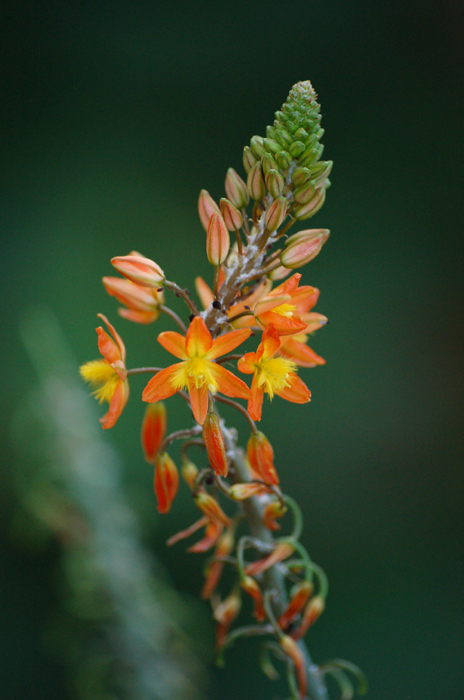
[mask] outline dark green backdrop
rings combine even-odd
[[[16,331],[19,315],[37,301],[54,308],[80,362],[96,357],[95,315],[99,310],[116,320],[116,306],[104,293],[99,278],[111,272],[109,257],[136,249],[155,259],[181,285],[192,286],[192,271],[210,274],[204,255],[204,234],[196,215],[196,199],[203,186],[219,199],[227,166],[241,170],[241,150],[253,134],[262,134],[294,82],[311,78],[322,104],[325,156],[335,162],[326,204],[313,223],[331,229],[332,236],[320,256],[304,270],[304,281],[322,288],[319,308],[332,322],[314,339],[313,348],[327,359],[327,366],[304,373],[314,399],[305,409],[274,403],[262,422],[264,431],[273,435],[278,459],[288,454],[288,470],[282,476],[284,490],[297,496],[306,514],[305,545],[329,575],[331,587],[327,610],[308,638],[317,661],[339,655],[360,664],[370,678],[372,700],[458,700],[464,697],[462,638],[462,359],[462,64],[463,10],[459,3],[347,0],[236,3],[186,2],[56,2],[6,3],[1,11],[4,40],[1,64],[2,219],[2,478],[2,612],[5,616],[0,655],[5,675],[3,700],[66,697],[61,670],[41,654],[40,632],[55,604],[52,584],[56,552],[33,556],[13,543],[7,533],[11,504],[9,485],[16,457],[9,440],[9,418],[19,400],[37,380]],[[225,700],[273,697],[256,667],[251,645],[233,652],[225,669],[215,672],[210,698]],[[186,523],[179,507],[169,519],[152,518],[157,556],[168,564],[177,588],[197,594],[202,565],[180,549],[165,551],[164,538]],[[134,381],[133,400],[110,437],[123,453],[130,480],[151,498],[151,475],[144,470],[138,445],[141,410]],[[152,332],[122,321],[119,325],[134,364],[165,361]]]

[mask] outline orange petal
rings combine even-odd
[[[254,308],[254,312],[255,316],[260,316],[270,311],[279,306],[292,303],[292,300],[289,294],[281,294],[277,295],[271,294],[266,297],[260,301],[258,301]]]
[[[211,518],[208,522],[205,532],[205,536],[195,544],[188,548],[187,552],[198,553],[205,552],[215,545],[221,534],[223,529],[223,524],[217,520]]]
[[[246,399],[250,399],[250,389],[245,383],[230,371],[219,365],[215,365],[213,370],[218,384],[219,392],[225,394],[226,396]]]
[[[292,302],[291,303],[297,306],[297,308],[304,304],[307,300],[312,298],[315,290],[312,286],[303,286],[297,288],[291,295]]]
[[[259,326],[263,328],[269,324],[273,324],[280,335],[292,335],[304,331],[306,327],[306,323],[301,320],[299,316],[295,315],[291,317],[284,316],[278,313],[271,311],[259,315],[256,319]]]
[[[208,411],[208,389],[206,385],[198,388],[195,385],[194,381],[190,380],[189,383],[189,394],[192,411],[195,419],[200,425],[203,425]]]
[[[208,354],[208,359],[213,360],[233,350],[246,340],[251,335],[251,329],[245,328],[225,333],[224,335],[220,336],[213,341],[212,347]]]
[[[311,393],[303,381],[294,373],[289,373],[288,378],[290,382],[290,386],[284,388],[283,390],[274,392],[279,396],[284,399],[293,403],[297,403],[302,404],[310,401]]]
[[[204,357],[212,347],[213,343],[212,337],[207,327],[203,318],[199,316],[195,316],[192,321],[187,332],[185,340],[185,350],[189,358],[198,357]]]
[[[263,333],[262,340],[257,352],[258,359],[269,360],[277,351],[281,345],[281,341],[278,332],[273,324],[268,324]]]
[[[110,402],[108,411],[100,420],[103,429],[108,429],[114,426],[122,412],[129,398],[129,383],[121,381],[117,385]]]
[[[203,279],[202,277],[198,276],[195,280],[195,284],[196,290],[204,309],[207,309],[214,300],[214,295],[211,289]]]
[[[256,353],[252,352],[248,352],[241,358],[238,361],[237,367],[242,373],[249,374],[253,374],[255,371],[255,365],[257,361]]]
[[[300,314],[308,312],[315,306],[319,298],[320,294],[320,290],[316,288],[313,288],[313,293],[307,298],[305,298],[302,302],[296,301],[298,312]]]
[[[122,317],[133,322],[144,324],[149,324],[157,320],[159,316],[159,311],[139,311],[131,309],[119,308],[117,313]]]
[[[279,351],[280,355],[293,361],[298,365],[304,367],[313,367],[325,364],[325,360],[319,356],[310,348],[305,344],[296,340],[292,337],[288,337],[283,343]]]
[[[185,363],[176,363],[160,371],[153,377],[149,381],[142,393],[142,400],[150,403],[153,402],[162,400],[171,396],[179,390],[174,388],[170,380],[171,375]]]
[[[256,374],[253,378],[251,389],[251,398],[248,402],[247,410],[251,417],[255,421],[260,421],[262,414],[262,405],[263,401],[264,393],[263,389],[259,388],[257,383]]]
[[[159,334],[157,339],[164,349],[165,349],[176,357],[182,360],[187,360],[188,358],[185,350],[186,340],[181,334],[173,331],[167,331]]]
[[[302,276],[301,273],[296,273],[290,277],[290,278],[280,285],[273,290],[273,293],[284,294],[291,294],[298,286],[300,280]]]
[[[160,299],[155,297],[151,289],[137,284],[127,279],[112,277],[103,277],[102,281],[108,294],[114,297],[128,308],[140,311],[152,311],[157,303],[161,303]],[[160,297],[159,293],[155,292],[156,297]]]
[[[328,318],[320,314],[313,312],[308,313],[304,313],[302,316],[302,320],[307,324],[306,328],[304,332],[307,333],[311,333],[317,330],[321,327],[328,323]]]

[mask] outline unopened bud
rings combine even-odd
[[[261,159],[262,170],[265,176],[271,170],[278,170],[277,164],[272,155],[267,152]]]
[[[290,270],[283,267],[284,266],[280,266],[270,272],[268,276],[272,281],[279,281],[283,279],[290,274]]]
[[[243,165],[247,175],[255,163],[260,159],[257,158],[249,146],[245,146],[243,156]]]
[[[275,134],[273,138],[277,141],[282,145],[284,149],[288,149],[291,144],[293,143],[294,139],[294,135],[291,135],[286,129],[280,128],[275,128]]]
[[[311,146],[313,147],[306,148],[304,152],[299,159],[299,163],[300,167],[308,167],[318,159],[319,155],[319,149],[315,146]]]
[[[297,188],[306,182],[311,178],[311,171],[307,168],[301,167],[297,167],[293,173],[291,178],[293,183]]]
[[[210,219],[213,213],[219,213],[220,211],[219,207],[207,191],[206,189],[201,190],[198,202],[198,209],[201,222],[205,231],[207,231]]]
[[[228,629],[232,622],[239,614],[241,606],[241,599],[238,592],[234,592],[214,608],[214,617],[218,623],[216,634],[216,649],[219,650],[225,642]]]
[[[252,434],[247,444],[247,456],[251,467],[256,474],[260,475],[264,482],[276,485],[280,482],[273,462],[274,458],[274,454],[272,446],[264,434],[260,431]]]
[[[208,226],[207,233],[206,249],[208,260],[212,265],[217,266],[221,265],[227,257],[230,246],[230,240],[229,233],[221,214],[215,212],[212,215]]]
[[[250,171],[248,175],[247,181],[247,185],[248,191],[251,197],[257,201],[261,200],[264,196],[265,192],[265,184],[262,172],[261,163],[257,162]]]
[[[313,199],[308,203],[299,205],[292,211],[292,215],[298,220],[305,220],[313,216],[323,206],[326,196],[326,192],[324,188],[315,191]]]
[[[154,480],[154,489],[158,504],[158,511],[161,513],[168,513],[177,492],[179,483],[178,471],[171,457],[165,452],[156,457]]]
[[[305,150],[305,144],[301,141],[294,141],[289,148],[289,152],[294,158],[298,158]]]
[[[282,149],[282,147],[278,142],[271,138],[264,138],[263,141],[265,147],[267,152],[274,153],[276,153]]]
[[[294,269],[302,266],[306,264],[318,255],[323,245],[329,237],[330,231],[326,229],[313,229],[300,232],[289,238],[286,243],[286,246],[280,257],[283,266],[290,269]]]
[[[258,583],[250,576],[245,576],[240,582],[240,584],[243,589],[252,599],[254,603],[254,610],[253,612],[254,616],[259,623],[266,619],[266,615],[262,593]]]
[[[159,401],[147,405],[142,425],[141,439],[146,461],[152,464],[164,439],[166,432],[166,411],[165,404]]]
[[[249,202],[249,197],[246,185],[243,180],[233,168],[229,168],[225,180],[225,188],[227,196],[232,203],[239,209],[241,209],[247,206]]]
[[[193,492],[195,482],[199,472],[195,464],[188,459],[184,459],[181,469],[181,473],[184,480],[188,485]]]
[[[274,169],[270,169],[266,174],[265,179],[266,186],[271,196],[275,198],[279,197],[282,193],[284,186],[284,180],[282,176],[278,171]]]
[[[196,506],[207,516],[212,519],[221,523],[227,527],[231,526],[231,520],[224,512],[219,505],[215,498],[203,490],[199,490],[197,494],[194,497]]]
[[[220,202],[221,214],[229,231],[239,230],[242,225],[243,219],[241,212],[227,199],[221,198]]]
[[[286,171],[292,161],[292,157],[290,153],[286,150],[282,150],[275,154],[275,159],[280,169]]]
[[[311,178],[314,183],[316,187],[324,182],[329,176],[331,172],[333,165],[333,161],[321,161],[311,166]]]
[[[267,230],[272,232],[278,229],[281,224],[286,216],[287,208],[287,199],[284,197],[277,197],[266,212],[265,219],[265,223]]]
[[[209,411],[205,419],[203,426],[203,439],[206,449],[209,461],[216,474],[225,477],[228,472],[228,463],[226,455],[223,435],[220,426],[219,418],[215,411]]]
[[[266,152],[266,149],[263,142],[263,138],[259,136],[253,136],[250,141],[250,147],[252,151],[256,156],[257,158],[261,158]]]
[[[294,192],[294,198],[297,204],[306,204],[311,201],[314,197],[315,193],[315,184],[311,181],[307,181],[307,182],[296,188]]]
[[[153,261],[135,252],[125,256],[119,256],[112,258],[111,262],[115,269],[128,279],[142,286],[158,288],[164,285],[165,278],[163,270]]]

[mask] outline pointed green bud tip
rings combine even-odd
[[[281,174],[276,170],[270,169],[265,176],[265,180],[266,186],[269,192],[273,198],[280,197],[284,188],[284,180]]]
[[[225,188],[228,198],[236,208],[240,209],[245,208],[249,202],[249,196],[246,184],[233,168],[229,168],[227,172],[225,183]]]
[[[286,215],[287,209],[287,199],[284,197],[277,197],[266,212],[265,219],[265,224],[268,231],[272,232],[276,230],[280,226],[284,219]]]

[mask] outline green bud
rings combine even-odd
[[[273,139],[268,138],[264,138],[263,142],[268,152],[275,153],[281,150],[281,146],[278,142]]]
[[[280,169],[284,171],[287,170],[290,165],[292,158],[289,152],[285,150],[275,153],[275,159]]]
[[[264,196],[265,192],[265,184],[263,176],[260,162],[257,162],[252,168],[248,174],[247,183],[247,188],[250,196],[257,201],[261,200]]]
[[[280,226],[286,215],[287,209],[287,199],[284,197],[280,197],[275,199],[266,212],[265,219],[265,224],[268,231],[272,232],[276,230]]]
[[[319,152],[317,147],[310,147],[305,150],[299,159],[299,165],[303,167],[309,167],[312,163],[316,162],[319,156]]]
[[[316,187],[326,180],[330,173],[333,165],[333,161],[320,161],[314,164],[311,168],[311,178]]]
[[[265,176],[270,169],[277,170],[278,170],[278,166],[271,154],[267,153],[261,158],[262,169]]]
[[[266,129],[266,137],[268,138],[275,139],[276,137],[276,131],[275,127],[271,126],[267,126]]]
[[[288,131],[282,128],[275,129],[275,134],[276,134],[274,138],[286,149],[293,143],[294,139],[288,132]]]
[[[292,211],[292,215],[298,220],[303,220],[307,219],[311,217],[323,206],[325,199],[326,193],[324,188],[315,191],[315,196],[308,203],[299,205]]]
[[[277,170],[271,169],[266,173],[265,180],[266,186],[270,194],[275,198],[279,197],[282,193],[284,186],[284,180],[281,174]]]
[[[247,188],[243,180],[233,168],[229,168],[226,175],[225,186],[226,193],[230,201],[239,209],[241,209],[247,206],[249,202],[249,198]]]
[[[309,135],[307,131],[303,128],[301,127],[297,129],[293,135],[295,140],[299,140],[305,142]]]
[[[249,146],[245,146],[243,154],[243,162],[244,168],[247,174],[248,174],[252,167],[257,161],[258,159],[254,154]]]
[[[295,158],[299,157],[305,150],[305,144],[301,141],[294,141],[292,145],[289,148],[290,154]]]
[[[305,182],[311,178],[311,171],[307,168],[302,167],[298,167],[293,173],[291,178],[294,185],[298,187],[305,183]]]
[[[253,136],[250,141],[250,147],[252,151],[257,158],[261,158],[266,152],[266,149],[263,142],[263,138],[259,136]]]
[[[241,227],[243,222],[243,218],[241,213],[229,200],[225,198],[221,198],[220,203],[221,214],[228,230],[231,231],[237,230]]]
[[[315,195],[315,186],[313,181],[308,181],[294,190],[294,197],[295,201],[299,204],[308,204]]]

